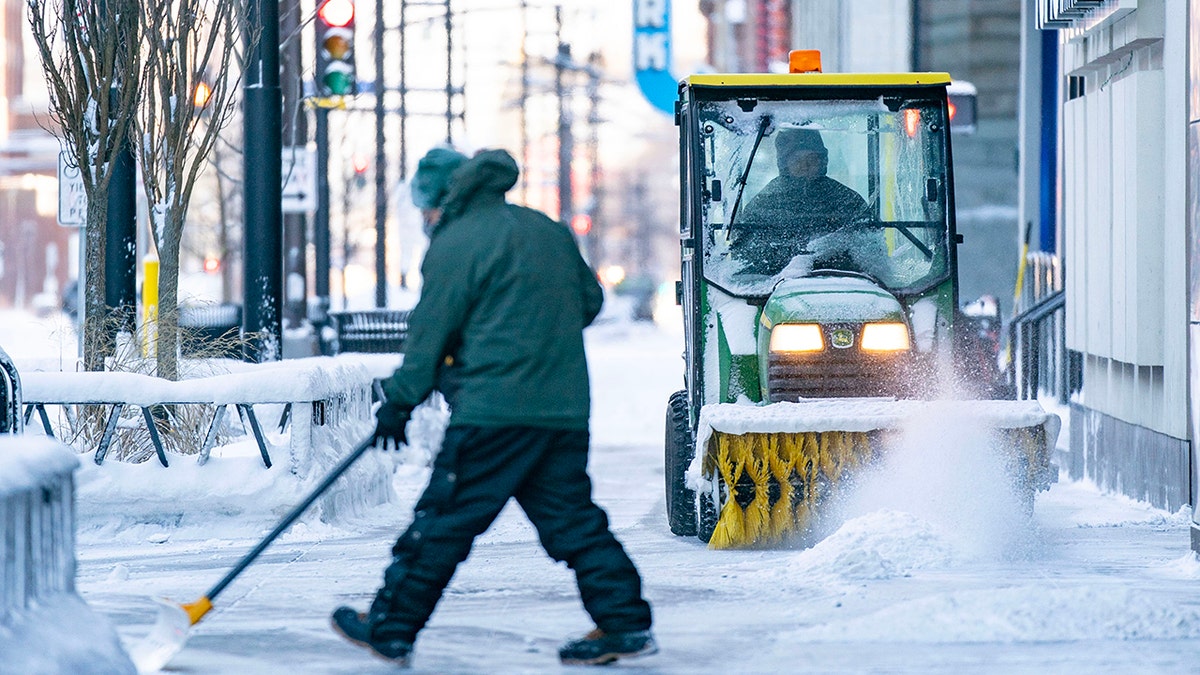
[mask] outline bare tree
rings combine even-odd
[[[78,166],[88,203],[83,244],[85,258],[84,357],[86,370],[103,370],[105,356],[112,350],[108,339],[104,268],[108,191],[114,160],[130,130],[142,78],[142,60],[138,45],[142,6],[138,0],[27,0],[32,37],[47,81],[50,100],[48,131],[60,138],[69,161]]]
[[[156,347],[157,375],[169,379],[177,379],[179,337],[177,308],[181,239],[192,191],[223,128],[231,120],[241,77],[236,48],[244,33],[246,12],[241,0],[166,0],[143,4],[145,25],[143,47],[147,73],[146,85],[137,120],[144,187],[150,209],[151,234],[160,260],[159,293],[160,312]]]

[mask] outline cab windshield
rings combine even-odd
[[[697,102],[705,186],[703,248],[705,278],[738,295],[768,295],[779,281],[822,269],[845,270],[869,275],[891,290],[917,289],[935,283],[947,273],[946,168],[941,105],[934,99],[906,100],[881,98],[873,100],[813,101],[730,100]]]

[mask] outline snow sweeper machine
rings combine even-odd
[[[1016,497],[1032,510],[1034,496],[1057,478],[1049,457],[1062,422],[1034,401],[1000,400],[1004,390],[993,344],[980,337],[979,322],[959,306],[950,120],[948,73],[842,74],[820,72],[818,53],[792,52],[792,72],[785,74],[700,74],[681,80],[675,114],[680,136],[681,219],[680,230],[681,279],[676,294],[684,315],[685,388],[670,397],[667,412],[665,468],[667,516],[673,534],[698,537],[714,549],[807,544],[820,537],[823,516],[841,489],[863,471],[877,467],[914,419],[931,419],[969,429],[995,454]]]

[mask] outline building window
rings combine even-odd
[[[1067,76],[1067,81],[1065,89],[1066,93],[1066,101],[1070,101],[1076,99],[1085,95],[1086,91],[1086,79],[1082,76]],[[1200,2],[1200,0],[1195,1]]]

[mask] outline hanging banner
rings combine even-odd
[[[636,81],[642,93],[653,106],[670,115],[674,115],[674,104],[677,98],[677,82],[671,74],[670,0],[633,0],[634,33],[633,40],[633,58]]]

